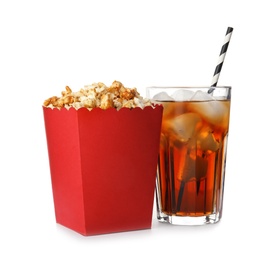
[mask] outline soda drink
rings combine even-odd
[[[153,102],[163,104],[163,116],[159,154],[157,182],[157,208],[159,221],[177,224],[197,224],[214,223],[220,220],[222,213],[225,168],[227,143],[229,126],[230,106],[230,87],[226,92],[218,93],[216,97],[207,93],[207,88],[192,89],[192,91],[188,88],[189,97],[185,99],[183,96],[175,101],[169,94],[161,96],[157,101],[157,94]]]

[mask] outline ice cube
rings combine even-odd
[[[213,100],[207,100],[195,102],[190,103],[188,107],[189,110],[195,113],[197,113],[204,119],[209,123],[220,127],[227,128],[228,124],[229,112],[229,104],[222,101],[215,100],[211,99]]]
[[[174,99],[165,92],[160,92],[156,94],[152,99],[156,100],[157,101],[174,101]]]
[[[212,96],[207,93],[200,90],[196,91],[192,97],[191,96],[190,100],[195,101],[207,101],[214,100],[213,96]]]
[[[171,95],[174,100],[177,101],[189,101],[194,94],[194,92],[190,90],[182,89],[180,89],[176,91]]]
[[[219,144],[215,139],[213,134],[212,133],[211,129],[203,129],[205,130],[201,130],[197,138],[197,143],[199,147],[200,148],[204,151],[212,152],[216,152],[219,148]]]
[[[190,138],[192,138],[196,130],[200,128],[202,124],[202,120],[197,114],[193,113],[186,113],[181,115],[174,118],[168,120],[163,123],[162,128],[163,132],[167,135],[168,135],[173,139],[175,144],[178,145],[183,144],[189,141]]]
[[[191,151],[187,147],[187,152],[182,154],[182,156],[180,159],[179,165],[179,169],[177,177],[180,181],[184,181],[185,182],[196,179],[196,180],[200,180],[201,178],[205,177],[207,173],[208,163],[206,159],[201,157],[196,154],[196,149],[194,148],[193,147]]]

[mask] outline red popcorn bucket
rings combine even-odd
[[[85,236],[92,235],[146,229],[151,228],[158,153],[163,106],[157,106],[155,108],[151,107],[129,109],[124,107],[118,111],[113,108],[105,109],[95,108],[90,111],[86,108],[54,109],[43,107],[47,143],[53,194],[56,222]]]

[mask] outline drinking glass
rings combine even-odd
[[[156,187],[157,218],[161,222],[167,222],[172,224],[185,225],[200,225],[218,222],[222,216],[224,186],[225,180],[226,156],[229,126],[231,94],[231,87],[147,87],[147,97],[152,99],[153,103],[161,104],[163,107],[163,115],[161,132]]]

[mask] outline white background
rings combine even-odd
[[[257,1],[189,0],[93,1],[62,1],[0,0],[0,92],[1,104],[0,117],[1,121],[0,136],[0,259],[139,259],[179,259],[255,259],[279,259],[280,173],[279,165],[280,159],[279,122],[279,69],[280,47],[279,30],[280,18],[277,0]],[[233,87],[223,219],[219,224],[199,227],[185,227],[160,224],[153,215],[152,230],[147,230],[88,237],[84,237],[55,223],[46,143],[41,103],[50,96],[59,94],[67,84],[75,91],[87,84],[99,81],[109,84],[114,80],[121,80],[126,87],[137,87],[140,93],[145,97],[145,87],[153,85],[209,85],[211,80],[228,25],[234,30],[218,85],[229,85]]]

